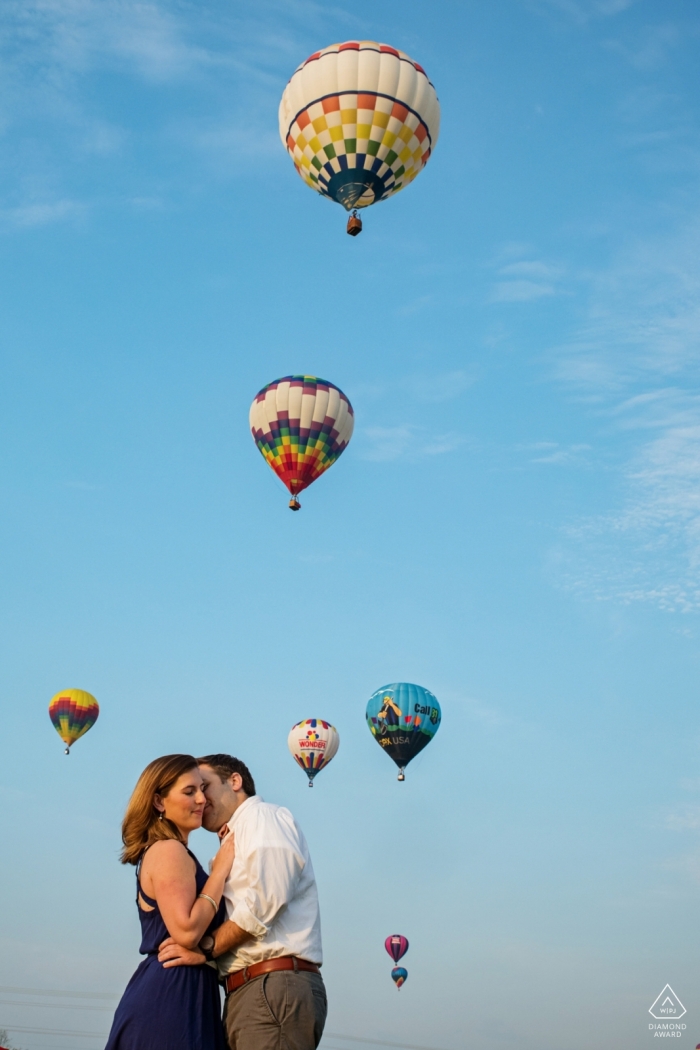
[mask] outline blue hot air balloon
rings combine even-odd
[[[406,980],[408,975],[407,970],[403,967],[394,967],[391,972],[391,976],[396,985],[399,990]]]
[[[369,700],[366,711],[368,727],[379,744],[399,768],[398,780],[403,782],[405,766],[430,742],[440,726],[441,716],[440,706],[435,696],[426,688],[410,683],[393,683],[376,691]]]

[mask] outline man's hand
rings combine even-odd
[[[159,946],[158,960],[162,963],[165,968],[187,965],[192,966],[197,965],[201,965],[206,962],[205,956],[200,952],[185,948],[176,943],[171,936],[162,942]]]

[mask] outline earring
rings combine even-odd
[[[159,821],[162,821],[164,817],[164,815],[163,811],[160,811],[159,814],[159,818],[158,816]]]

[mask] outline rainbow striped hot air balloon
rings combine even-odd
[[[339,744],[339,736],[337,730],[329,722],[319,719],[306,719],[292,727],[288,739],[288,747],[295,760],[309,777],[309,787],[313,787],[313,779],[331,760],[337,752]]]
[[[295,511],[301,507],[296,496],[334,464],[347,446],[353,431],[354,419],[352,406],[344,393],[331,383],[313,376],[300,374],[287,376],[270,383],[259,392],[251,405],[249,418],[252,436],[267,463],[288,489],[292,497],[288,506]]]
[[[66,745],[65,754],[69,754],[71,745],[89,730],[97,720],[99,713],[99,705],[95,697],[88,692],[77,689],[68,689],[57,693],[49,703],[49,715],[56,731]]]

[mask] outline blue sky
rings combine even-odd
[[[700,595],[700,230],[696,4],[674,0],[528,0],[354,3],[7,0],[0,13],[0,347],[0,548],[4,746],[0,1025],[26,1050],[99,1049],[110,1020],[110,1000],[28,996],[15,988],[118,995],[138,961],[132,872],[117,864],[120,816],[140,769],[162,752],[230,750],[249,762],[264,798],[291,806],[308,835],[320,884],[330,1008],[326,1050],[351,1050],[373,1039],[452,1050],[588,1050],[592,1046],[631,1050],[653,1043],[648,1008],[668,981],[687,1008],[682,1046],[700,1041],[700,971],[696,936],[700,874],[700,719],[697,702]],[[290,72],[314,49],[352,37],[380,39],[405,50],[426,68],[442,100],[442,136],[427,168],[406,192],[367,212],[361,238],[345,237],[343,212],[303,186],[277,138],[277,103]],[[297,370],[327,377],[347,393],[356,409],[356,434],[340,462],[305,495],[295,516],[248,434],[248,404],[266,382]],[[401,784],[363,722],[373,690],[398,679],[425,684],[442,702],[443,727]],[[290,724],[313,715],[331,719],[341,733],[340,753],[310,793],[285,747]],[[102,704],[97,725],[67,759],[45,713],[51,695],[69,685],[91,690]],[[382,941],[396,931],[409,937],[408,984],[396,994]],[[213,847],[203,831],[192,843],[204,861]]]

